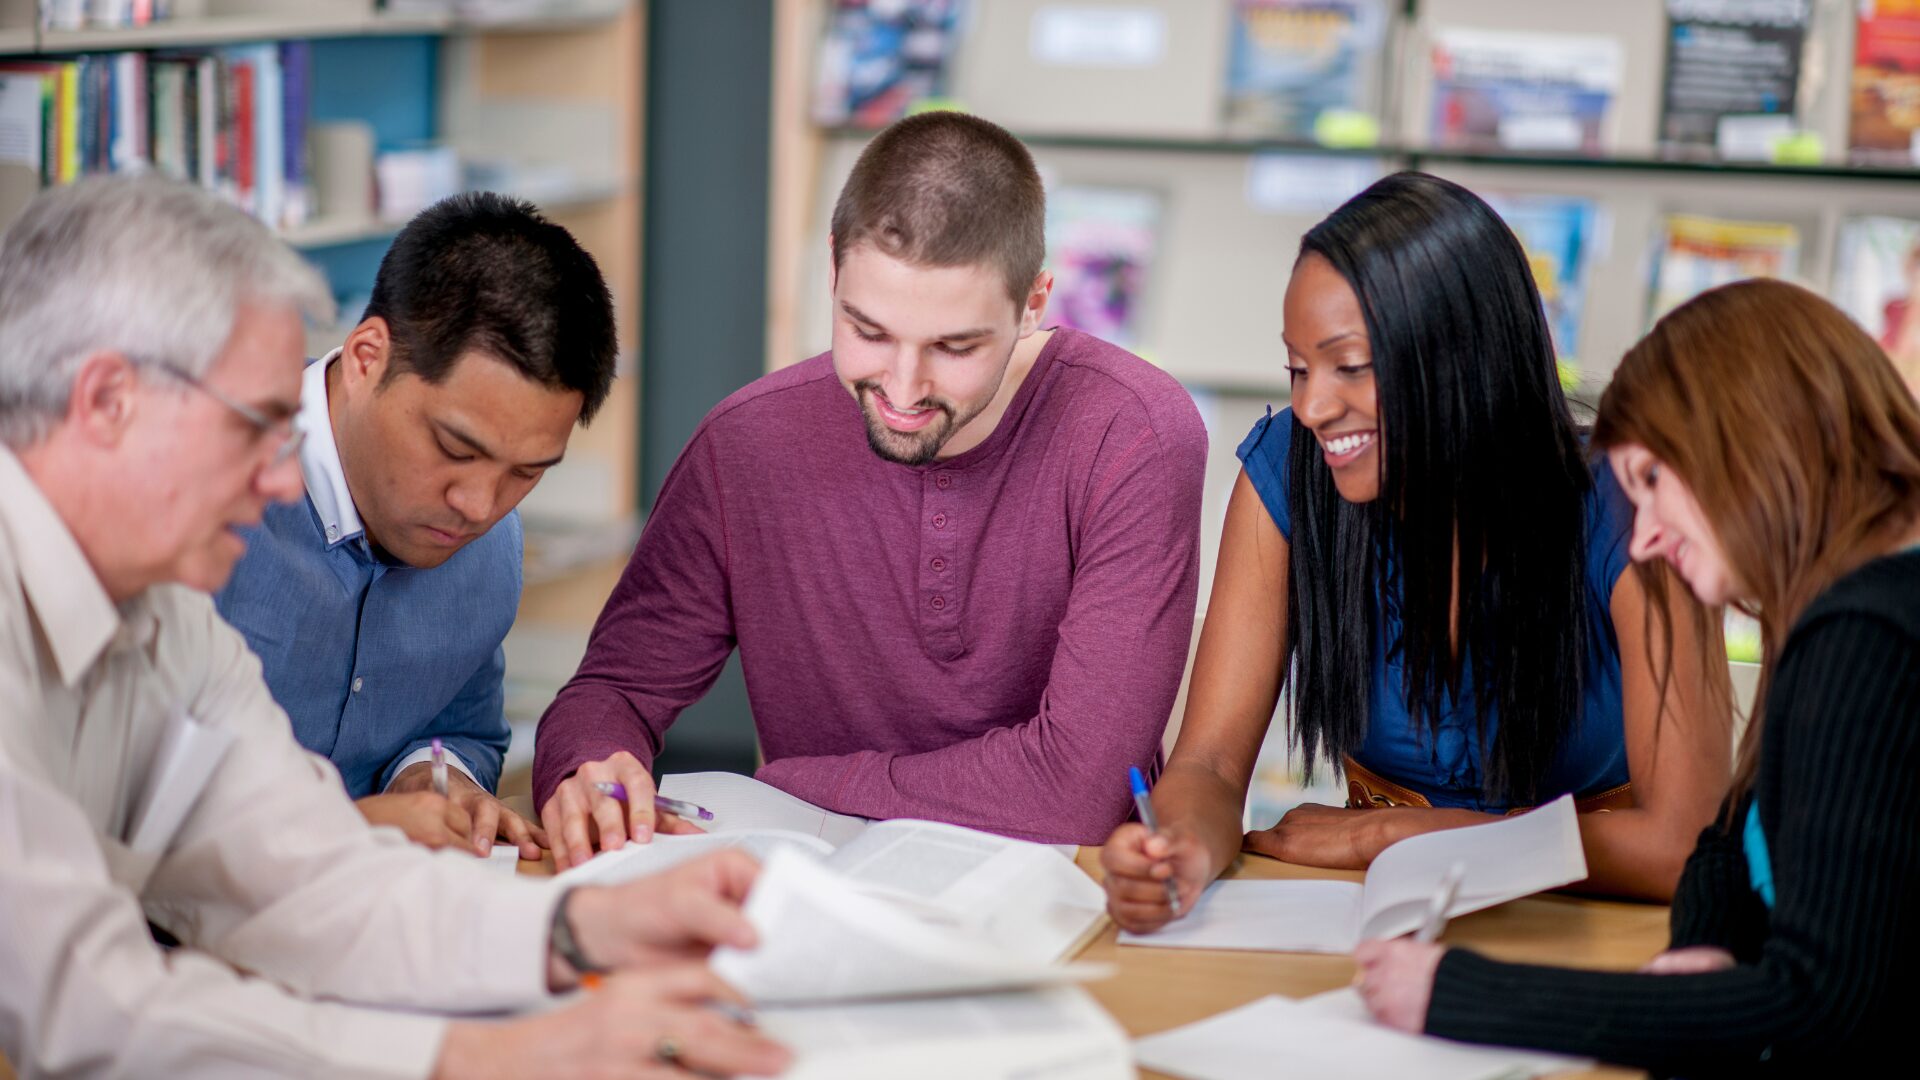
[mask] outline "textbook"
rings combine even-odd
[[[1792,223],[1737,221],[1694,215],[1674,214],[1663,219],[1663,236],[1655,251],[1649,323],[1698,294],[1716,286],[1754,277],[1789,278],[1797,272],[1800,247],[1800,231]]]
[[[1572,196],[1526,195],[1489,195],[1487,200],[1515,234],[1523,248],[1541,298],[1558,359],[1564,368],[1578,368],[1578,350],[1590,260],[1600,219],[1598,205],[1591,199]]]
[[[1611,149],[1614,102],[1624,73],[1624,50],[1618,38],[1606,35],[1545,33],[1442,27],[1434,30],[1431,58],[1433,83],[1430,137],[1435,148],[1484,152],[1506,151],[1598,155]]]
[[[1318,142],[1318,123],[1325,113],[1375,115],[1378,111],[1378,89],[1388,15],[1382,0],[1234,0],[1226,78],[1224,120],[1229,134]]]
[[[1856,25],[1855,52],[1852,70],[1849,143],[1850,159],[1857,163],[1902,166],[1920,165],[1920,4],[1910,0],[1861,0]]]
[[[815,1000],[884,985],[899,993],[937,993],[1061,980],[1056,962],[1070,956],[1105,923],[1105,891],[1067,857],[1051,847],[940,823],[904,819],[876,822],[829,812],[748,777],[727,773],[695,773],[663,777],[661,794],[701,804],[716,814],[712,833],[688,836],[656,835],[652,842],[607,852],[559,876],[572,884],[609,884],[632,880],[724,846],[744,849],[767,864],[746,909],[766,939],[761,949],[726,961],[728,974],[743,991]],[[844,971],[819,961],[835,957],[848,964],[878,964],[882,971]],[[792,957],[827,940],[830,931],[837,937],[827,957]]]
[[[1346,989],[1299,1001],[1272,995],[1201,1021],[1137,1040],[1135,1048],[1140,1066],[1189,1080],[1265,1080],[1275,1075],[1276,1050],[1285,1054],[1284,1075],[1291,1080],[1348,1080],[1353,1077],[1416,1076],[1428,1080],[1510,1080],[1591,1067],[1591,1062],[1535,1051],[1469,1045],[1388,1028],[1373,1019],[1353,989]]]
[[[780,1080],[1058,1080],[1135,1080],[1131,1049],[1124,1031],[1079,987],[1056,987],[1043,990],[855,1004],[761,1009],[756,1014],[759,1030],[790,1048],[796,1059]]]
[[[832,7],[818,57],[813,112],[816,123],[878,129],[905,115],[917,102],[942,96],[947,88],[948,70],[958,39],[961,0],[838,0]]]
[[[1464,864],[1465,873],[1447,913],[1450,918],[1586,879],[1588,872],[1572,797],[1564,796],[1529,812],[1484,824],[1417,835],[1389,846],[1373,862],[1362,883],[1329,880],[1223,881],[1212,884],[1187,916],[1149,935],[1121,933],[1119,944],[1176,948],[1351,953],[1361,940],[1395,937],[1418,929],[1440,882],[1454,863]]]
[[[1689,159],[1771,159],[1771,140],[1791,135],[1797,129],[1796,109],[1811,8],[1811,0],[1667,0],[1667,52],[1659,142],[1665,156]]]
[[[1141,335],[1141,310],[1158,240],[1161,199],[1157,192],[1138,188],[1062,185],[1048,192],[1046,212],[1047,262],[1055,278],[1049,317],[1062,326],[1077,329],[1126,348],[1138,348]]]
[[[1920,359],[1920,317],[1914,316],[1914,302],[1920,299],[1920,221],[1880,216],[1863,216],[1846,219],[1841,225],[1834,269],[1833,301],[1872,335],[1898,366]]]

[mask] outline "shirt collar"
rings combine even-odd
[[[336,348],[319,360],[307,366],[304,373],[298,422],[305,435],[300,451],[300,461],[308,497],[319,519],[328,548],[362,537],[364,526],[349,491],[331,423],[327,387],[327,369],[343,352]]]
[[[22,590],[44,635],[63,684],[73,687],[122,630],[121,612],[112,601],[71,531],[12,452],[0,445],[0,528],[9,533]],[[137,599],[128,610],[145,606]]]

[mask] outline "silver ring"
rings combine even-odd
[[[664,1064],[676,1064],[680,1061],[682,1054],[682,1048],[679,1042],[674,1036],[667,1035],[661,1037],[656,1044],[654,1052],[654,1058]]]

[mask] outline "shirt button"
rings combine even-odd
[[[931,569],[936,572],[942,572],[946,567],[945,559],[937,557],[931,560],[930,565]]]
[[[363,679],[357,676],[353,681],[351,686],[352,692],[357,693],[361,692],[363,684]]]
[[[338,539],[339,526],[330,524],[326,528],[326,535],[330,541]]]
[[[944,529],[948,519],[944,513],[937,513],[932,519],[933,526],[937,529]]]
[[[946,605],[944,598],[940,596],[933,596],[930,601],[930,606],[937,611],[943,610]]]
[[[950,476],[946,474],[939,474],[936,478],[936,486],[941,489],[946,489],[950,488],[952,482]]]

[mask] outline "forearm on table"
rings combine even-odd
[[[1579,821],[1590,877],[1575,887],[1575,892],[1661,902],[1671,901],[1698,831],[1697,822],[1677,823],[1670,816],[1646,807],[1580,814]]]

